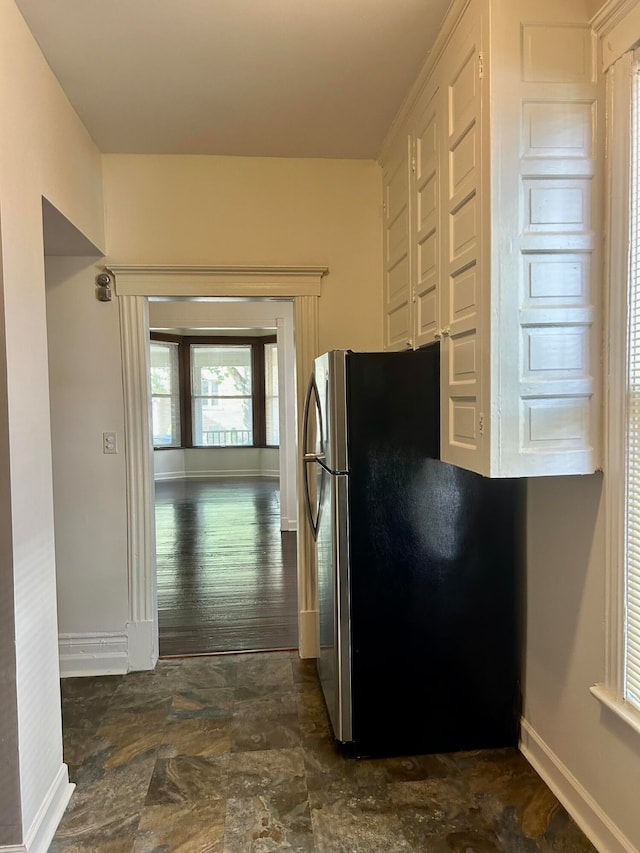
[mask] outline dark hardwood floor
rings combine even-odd
[[[277,481],[261,479],[214,479],[156,482],[155,514],[160,656],[293,648],[297,646],[296,533],[280,533],[279,487]]]

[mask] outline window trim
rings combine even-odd
[[[267,408],[266,404],[268,397],[266,389],[267,382],[266,379],[266,366],[267,362],[266,355],[266,346],[276,345],[276,357],[279,357],[277,345],[277,337],[270,341],[265,341],[262,350],[262,361],[261,374],[263,378],[262,387],[263,385],[263,398],[261,411],[264,413],[264,429],[265,447],[270,448],[277,448],[279,445],[267,443]],[[280,405],[280,393],[276,395],[271,395],[271,399],[278,399],[278,412]]]
[[[182,365],[181,341],[179,336],[164,334],[159,334],[149,338],[151,343],[170,343],[177,344],[178,362],[177,372],[178,376],[178,383],[177,396],[178,400],[179,440],[179,444],[163,445],[155,445],[153,442],[153,420],[151,417],[152,437],[152,446],[154,450],[173,450],[182,449],[184,445],[184,425],[183,410],[182,379],[181,373]],[[150,390],[150,399],[152,400],[155,395]]]
[[[605,419],[605,664],[604,681],[590,687],[592,695],[633,729],[640,734],[640,711],[625,699],[625,615],[626,581],[625,573],[626,447],[626,412],[627,336],[620,333],[628,324],[629,224],[630,188],[629,181],[632,78],[634,59],[633,42],[606,68],[606,135],[607,167],[606,174],[605,307],[606,344],[605,349],[606,404]]]
[[[252,376],[253,428],[254,442],[250,445],[231,445],[218,448],[225,449],[267,448],[278,449],[279,445],[266,445],[265,374],[264,344],[277,343],[277,334],[248,336],[218,335],[177,335],[150,331],[150,341],[179,342],[179,388],[181,435],[181,445],[169,447],[162,446],[154,447],[154,451],[174,450],[178,449],[211,450],[211,446],[197,445],[193,443],[193,426],[191,362],[191,344],[252,346]]]

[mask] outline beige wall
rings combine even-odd
[[[115,263],[327,265],[331,273],[323,279],[320,307],[320,350],[333,348],[376,349],[382,348],[382,298],[381,179],[378,164],[368,161],[298,160],[259,158],[107,155],[103,161],[109,259]]]
[[[640,811],[638,807],[638,782],[640,771],[640,736],[605,708],[588,692],[593,683],[604,681],[605,625],[605,518],[603,474],[586,477],[549,478],[528,482],[528,534],[527,614],[524,717],[542,743],[573,776],[596,807],[634,846],[625,849],[640,849]]]
[[[59,631],[64,635],[97,632],[123,632],[128,616],[128,598],[123,397],[119,337],[118,302],[101,303],[95,297],[95,277],[103,267],[94,260],[85,258],[47,257],[46,262],[46,285],[52,444]],[[118,454],[106,455],[101,451],[103,431],[117,432]]]
[[[7,404],[1,428],[9,440],[0,447],[0,479],[10,487],[0,492],[2,528],[10,526],[12,537],[7,561],[3,561],[3,594],[15,602],[15,628],[10,655],[0,661],[1,693],[11,689],[18,719],[12,730],[5,729],[10,717],[0,714],[0,764],[19,762],[1,789],[17,792],[20,808],[0,806],[0,843],[20,843],[36,825],[38,813],[48,794],[58,797],[66,791],[63,778],[57,652],[53,519],[42,224],[42,199],[44,195],[96,244],[103,243],[101,157],[61,90],[12,0],[0,0],[0,195],[2,259],[2,302],[0,306],[6,332],[0,367],[6,362]],[[12,620],[3,621],[0,630],[5,642]]]
[[[201,264],[326,264],[332,271],[323,283],[320,314],[321,345],[375,348],[381,345],[380,185],[378,167],[375,163],[193,157],[106,157],[104,163],[109,258],[119,262]],[[106,635],[95,671],[124,671],[126,667],[128,604],[122,378],[120,348],[118,302],[100,303],[95,299],[95,277],[100,267],[92,259],[57,257],[46,259],[49,344],[60,643],[63,673],[76,672],[91,656],[92,632]],[[190,319],[186,325],[202,325],[194,319],[202,304],[152,303],[152,314],[166,327],[168,310]],[[103,431],[117,431],[119,454],[103,455],[101,444]],[[232,309],[230,304],[216,308],[220,316]]]

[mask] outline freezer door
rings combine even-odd
[[[351,659],[350,591],[350,572],[348,526],[348,501],[349,479],[347,475],[330,475],[323,494],[317,540],[318,590],[320,656],[318,660],[318,671],[334,734],[338,741],[349,742],[353,739],[352,727]]]

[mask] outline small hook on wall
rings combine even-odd
[[[97,300],[104,302],[109,302],[112,298],[112,292],[111,288],[112,282],[112,276],[107,273],[101,273],[96,277],[97,293]]]

